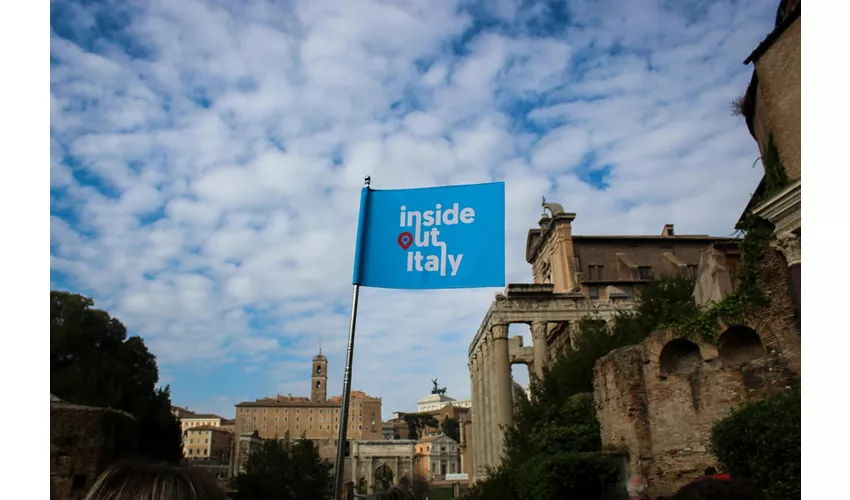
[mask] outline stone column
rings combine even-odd
[[[788,231],[777,235],[777,240],[771,246],[781,252],[785,258],[790,270],[793,292],[794,304],[798,314],[801,313],[801,236],[793,232]]]
[[[494,344],[494,369],[496,382],[495,387],[497,394],[496,422],[499,427],[496,444],[496,464],[500,463],[503,449],[503,437],[501,427],[507,427],[512,425],[513,409],[512,392],[513,392],[509,351],[508,332],[508,325],[494,325],[492,329]]]
[[[490,463],[490,446],[492,435],[491,422],[492,424],[491,411],[492,402],[491,381],[491,368],[488,338],[484,337],[480,350],[482,357],[481,373],[482,381],[482,400],[483,404],[482,419],[482,437],[481,441],[482,457],[482,475],[484,470]]]
[[[534,372],[538,379],[542,379],[543,375],[543,368],[548,364],[546,344],[546,338],[548,327],[547,321],[532,321],[531,328]]]
[[[474,469],[470,470],[470,474],[473,479],[477,477],[477,472],[480,462],[480,452],[481,432],[480,428],[482,405],[480,391],[480,358],[476,351],[472,356],[471,366],[472,396],[472,408],[470,413],[472,420],[472,439],[467,439],[466,443],[467,447],[471,447]]]

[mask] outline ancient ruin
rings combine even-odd
[[[730,238],[699,235],[676,235],[672,224],[665,225],[659,236],[573,236],[572,229],[575,214],[565,212],[560,205],[544,202],[539,229],[530,229],[527,240],[526,259],[533,269],[534,284],[509,284],[503,293],[499,293],[487,312],[469,348],[468,359],[473,405],[472,431],[474,479],[484,478],[486,467],[501,464],[503,444],[501,428],[512,424],[514,392],[511,370],[512,364],[526,364],[531,377],[542,375],[544,366],[574,342],[578,322],[587,317],[610,322],[619,311],[634,309],[634,291],[656,275],[677,274],[694,276],[703,251],[711,245],[729,242]],[[533,345],[525,347],[522,336],[508,337],[509,324],[529,324]]]

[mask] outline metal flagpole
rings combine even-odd
[[[344,455],[347,433],[352,375],[352,370],[354,350],[354,344],[360,284],[356,281],[353,285],[352,304],[346,359],[344,375],[340,424],[334,480],[334,500],[341,500],[342,494],[345,456]],[[365,187],[369,188],[371,179],[367,176],[365,180]],[[361,219],[360,224],[366,224]]]

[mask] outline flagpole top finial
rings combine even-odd
[[[371,177],[367,175],[364,180],[364,183],[365,187],[370,187],[371,183]]]

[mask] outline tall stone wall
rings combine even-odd
[[[136,421],[129,415],[108,409],[75,405],[64,403],[51,403],[51,448],[50,452],[51,500],[71,500],[82,499],[95,480],[109,465],[126,456],[131,455],[136,452]]]
[[[651,496],[671,495],[680,487],[701,475],[706,467],[714,465],[714,459],[709,450],[711,427],[718,421],[726,417],[731,409],[743,403],[795,385],[800,378],[790,359],[781,350],[774,332],[759,332],[749,325],[734,325],[720,336],[718,345],[687,340],[678,330],[666,330],[657,332],[638,345],[618,349],[597,362],[594,372],[594,396],[604,447],[624,450],[628,454],[630,473],[645,475],[649,480]]]

